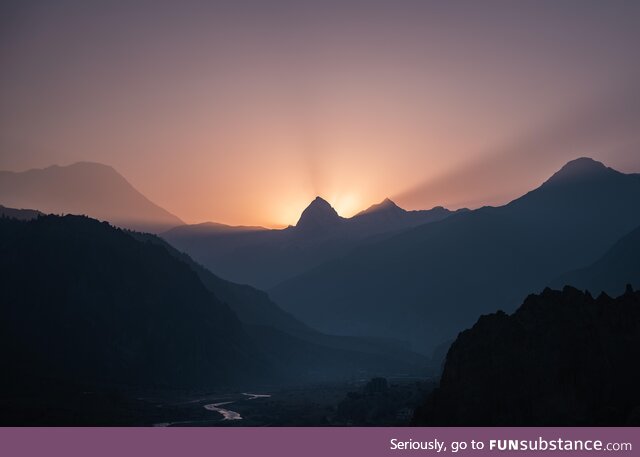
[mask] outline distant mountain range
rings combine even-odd
[[[347,219],[319,196],[305,209],[296,225],[280,230],[212,223],[173,226],[181,221],[149,202],[110,167],[86,163],[21,173],[0,172],[0,202],[14,201],[23,210],[0,206],[0,354],[9,368],[0,383],[13,411],[25,412],[23,400],[52,382],[62,397],[71,390],[81,404],[85,390],[109,388],[176,389],[237,389],[244,386],[310,384],[373,376],[435,374],[448,343],[481,315],[499,310],[513,311],[522,298],[549,285],[563,289],[530,296],[512,317],[503,312],[481,317],[474,327],[460,334],[448,353],[440,387],[416,414],[416,422],[437,425],[570,425],[639,423],[638,370],[630,361],[638,358],[640,294],[626,284],[640,285],[640,175],[621,173],[591,159],[581,158],[568,163],[538,188],[504,206],[454,211],[439,207],[422,211],[406,211],[388,199]],[[119,229],[89,217],[44,215],[53,211],[95,214],[128,229]],[[24,421],[32,422],[38,398],[31,397]],[[625,294],[616,299],[580,292],[573,287],[599,294]],[[269,286],[267,293],[239,282]],[[161,235],[135,231],[144,227]],[[10,412],[0,422],[13,423]],[[436,351],[432,361],[421,354]]]
[[[18,173],[0,172],[0,202],[45,212],[85,213],[127,228],[160,232],[164,239],[220,278],[266,289],[274,301],[264,295],[254,303],[278,303],[268,318],[274,318],[284,308],[298,325],[331,334],[385,341],[385,349],[390,341],[410,340],[416,350],[427,352],[456,336],[457,331],[471,324],[478,314],[494,311],[497,306],[511,311],[523,295],[550,285],[562,286],[564,282],[592,290],[618,291],[638,276],[635,256],[629,254],[634,239],[626,240],[624,247],[612,248],[617,241],[640,226],[640,174],[622,174],[591,159],[583,158],[568,163],[540,187],[502,207],[452,211],[440,207],[419,211],[406,211],[387,199],[349,218],[341,217],[329,203],[318,196],[302,213],[296,225],[278,231],[255,226],[235,227],[212,222],[194,225],[181,225],[181,221],[147,200],[110,167],[88,163]],[[38,213],[21,212],[26,219]]]
[[[419,211],[406,211],[387,199],[350,218],[342,218],[329,203],[320,197],[316,197],[302,213],[296,225],[280,230],[271,230],[260,227],[234,227],[213,223],[179,226],[160,235],[173,245],[186,252],[213,272],[227,279],[263,288],[268,288],[331,259],[342,256],[359,246],[371,243],[421,224],[441,220],[453,214],[467,211],[460,210],[453,212],[441,207]]]
[[[487,207],[450,216],[440,221],[424,224],[379,241],[366,244],[297,276],[270,290],[270,295],[284,308],[308,324],[328,333],[355,335],[374,335],[410,339],[420,350],[429,350],[454,337],[459,330],[468,326],[481,314],[499,309],[513,310],[522,297],[547,285],[564,273],[593,263],[623,236],[640,225],[640,176],[623,174],[591,159],[582,158],[570,162],[538,188],[502,207]]]
[[[502,312],[482,316],[472,328],[461,332],[449,350],[440,385],[416,412],[414,421],[417,425],[451,426],[640,426],[640,367],[637,362],[640,358],[640,293],[629,286],[624,294],[614,299],[604,294],[595,299],[590,295],[567,286],[562,292],[546,289],[542,294],[529,296],[513,315]]]
[[[116,171],[112,167],[96,163],[80,162],[67,166],[52,166],[42,169],[34,169],[22,172],[0,171],[0,202],[6,206],[16,208],[36,208],[44,213],[86,215],[102,220],[108,221],[115,225],[141,231],[157,233],[185,223],[180,219],[152,202],[139,192]]]

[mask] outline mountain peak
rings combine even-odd
[[[320,228],[327,228],[335,225],[343,220],[332,206],[325,200],[318,195],[302,213],[301,216],[296,225],[297,228],[302,228],[306,229],[311,228],[315,229]]]
[[[183,224],[180,219],[152,202],[131,185],[126,179],[111,166],[94,162],[76,162],[65,166],[54,165],[43,168],[35,168],[20,172],[2,172],[0,182],[0,200],[7,206],[17,208],[35,208],[45,213],[85,214],[100,220],[105,220],[115,225],[134,230],[158,233]]]
[[[562,167],[560,171],[580,171],[601,170],[607,168],[603,163],[595,160],[589,157],[581,157],[570,161]]]
[[[551,183],[564,182],[569,180],[573,180],[577,178],[582,178],[600,174],[609,170],[604,164],[591,158],[586,157],[582,157],[577,159],[572,160],[567,163],[546,182]]]
[[[370,214],[382,212],[389,213],[405,213],[406,211],[398,206],[395,202],[388,198],[386,198],[379,203],[372,205],[366,209],[358,213],[356,216],[360,216]]]
[[[397,204],[387,197],[383,201],[376,205],[373,205],[381,208],[389,208],[389,207],[393,208],[397,208],[398,206]]]
[[[316,205],[321,205],[329,207],[332,206],[326,200],[319,196],[316,196],[309,206]]]

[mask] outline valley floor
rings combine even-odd
[[[388,385],[384,390],[369,392],[366,385],[371,383],[366,379],[356,381],[286,388],[230,393],[211,392],[125,391],[95,392],[54,388],[47,396],[42,392],[0,397],[0,425],[9,426],[216,426],[360,426],[408,425],[413,410],[433,387],[433,383],[424,379],[406,378],[388,379]]]

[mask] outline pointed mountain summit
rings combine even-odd
[[[344,220],[328,202],[321,197],[317,196],[303,212],[295,227],[299,229],[309,230],[326,229],[334,227],[339,224]]]
[[[388,199],[350,218],[342,218],[331,205],[318,196],[302,213],[296,225],[283,229],[241,228],[207,224],[191,225],[175,228],[162,234],[164,238],[177,248],[191,255],[194,259],[226,279],[266,289],[271,288],[322,263],[342,256],[354,248],[372,241],[373,237],[380,239],[420,225],[444,219],[454,213],[441,207],[420,211],[405,211]]]
[[[382,202],[372,205],[368,208],[358,213],[355,217],[362,216],[367,214],[384,213],[395,215],[401,214],[405,214],[406,210],[403,209],[390,199],[386,197]]]
[[[614,173],[618,173],[614,170],[607,167],[602,163],[591,158],[586,157],[582,157],[577,159],[570,161],[548,179],[545,184],[555,184],[572,182],[583,179],[589,179],[601,176],[608,176]]]
[[[570,219],[578,215],[580,211],[591,211],[593,206],[599,204],[604,204],[608,211],[624,211],[628,210],[621,203],[624,199],[634,194],[638,189],[638,181],[635,175],[622,173],[599,162],[590,158],[583,157],[568,162],[548,179],[542,185],[519,198],[512,201],[506,206],[519,211],[518,216],[521,220],[552,216],[564,219]],[[634,227],[627,227],[628,231]]]

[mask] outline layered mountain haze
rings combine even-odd
[[[455,213],[461,213],[469,211],[465,208],[455,211],[451,211],[441,206],[435,207],[429,210],[414,210],[408,211],[400,207],[394,202],[388,198],[381,202],[373,205],[357,214],[351,218],[351,223],[354,229],[363,231],[370,235],[374,235],[384,233],[391,233],[431,222],[441,220]]]
[[[327,201],[317,196],[301,215],[296,225],[280,230],[209,223],[179,226],[161,234],[164,239],[222,278],[267,289],[301,327],[317,328],[326,333],[352,337],[409,340],[415,349],[429,353],[437,345],[454,337],[457,331],[470,323],[478,313],[492,311],[495,304],[510,310],[521,295],[540,289],[565,273],[592,264],[618,240],[639,225],[640,177],[636,174],[625,175],[589,158],[582,158],[569,162],[538,188],[504,206],[452,212],[442,207],[419,211],[406,211],[387,198],[350,218],[341,217]],[[95,200],[97,209],[83,213],[113,214],[112,223],[134,227],[149,227],[148,223],[123,223],[135,213],[147,215],[158,223],[178,222],[146,200],[109,166],[82,163],[67,167],[53,167],[21,173],[0,173],[0,194],[21,202],[20,206],[51,212],[52,201],[72,211]],[[633,276],[617,275],[614,282],[616,290]],[[38,207],[38,201],[48,201],[46,208]]]
[[[354,335],[374,335],[409,338],[419,350],[430,350],[473,322],[479,314],[493,311],[497,308],[513,310],[522,296],[542,288],[564,272],[592,263],[621,237],[640,224],[640,180],[637,175],[625,175],[591,159],[583,158],[570,162],[540,187],[503,207],[487,207],[451,216],[437,222],[426,224],[376,243],[363,246],[344,256],[325,263],[274,288],[271,293],[277,302],[305,322],[327,332]]]
[[[640,80],[640,1],[326,1],[300,0],[64,1],[0,1],[0,426],[145,426],[242,427],[245,439],[254,427],[409,427],[415,410],[416,423],[432,425],[640,425],[638,307],[640,280]],[[216,440],[207,449],[221,455],[239,453],[245,440],[233,440],[227,453]],[[616,431],[615,443],[621,451],[632,442]],[[361,454],[338,444],[335,454]],[[438,451],[464,450],[450,441]],[[284,442],[280,451],[304,450]]]
[[[205,223],[192,224],[188,226],[190,230],[193,234],[200,234],[204,235],[213,234],[229,234],[247,232],[265,231],[269,229],[259,226],[233,226],[225,224],[213,222],[203,222]]]
[[[84,214],[102,220],[106,220],[117,226],[156,233],[184,224],[180,219],[152,202],[135,189],[129,182],[110,166],[89,162],[81,162],[66,166],[53,166],[21,172],[0,171],[0,202],[6,206],[16,208],[36,208],[44,213],[65,214]]]
[[[344,218],[324,199],[316,197],[302,213],[296,225],[280,230],[271,230],[258,227],[232,227],[214,223],[179,226],[160,235],[172,244],[184,251],[215,273],[234,282],[245,283],[264,289],[272,287],[292,277],[331,259],[343,256],[358,246],[374,242],[418,225],[443,219],[453,214],[467,210],[450,211],[441,207],[419,211],[404,211],[388,199],[350,218]]]
[[[550,286],[558,288],[568,285],[597,294],[604,292],[613,296],[621,294],[625,290],[626,284],[640,285],[640,226],[615,243],[604,255],[591,265],[566,273],[552,282]]]
[[[82,406],[84,390],[99,391],[99,398],[108,399],[110,389],[163,390],[173,398],[177,389],[193,393],[202,389],[227,390],[268,386],[284,388],[336,385],[377,377],[426,380],[440,373],[442,356],[458,332],[486,313],[514,309],[521,298],[546,286],[570,284],[583,289],[619,293],[629,283],[640,281],[640,176],[624,174],[583,157],[566,164],[538,188],[503,206],[451,212],[443,207],[407,212],[388,198],[349,218],[342,217],[327,201],[317,196],[302,213],[296,225],[281,230],[210,223],[178,226],[159,235],[117,228],[85,216],[46,216],[36,205],[38,195],[22,190],[25,210],[0,206],[0,274],[3,293],[0,346],[12,370],[2,381],[3,405],[23,413],[27,424],[39,417],[42,385],[55,384],[56,393],[47,400],[54,408],[72,398]],[[415,418],[426,423],[535,423],[549,416],[557,423],[600,423],[634,421],[635,412],[623,408],[620,397],[608,394],[591,402],[588,411],[574,407],[571,398],[558,397],[562,411],[547,409],[551,417],[530,405],[509,416],[500,411],[475,413],[458,406],[455,399],[481,387],[494,396],[488,374],[465,362],[470,349],[461,350],[460,337],[449,352],[442,387]],[[571,302],[567,310],[584,305],[590,318],[603,312],[611,322],[621,320],[606,296],[594,299],[569,288],[559,298],[546,290],[539,301],[529,298],[525,303],[527,319],[557,303]],[[502,326],[500,312],[493,323],[498,340],[474,327],[474,346],[479,358],[490,344],[504,345],[515,331]],[[98,165],[99,171],[112,178],[73,183],[87,187],[86,195],[107,199],[105,182],[127,183],[111,169]],[[119,199],[131,197],[129,185],[99,208],[115,208]],[[619,341],[607,335],[612,327],[597,327],[605,343],[617,348]],[[473,374],[464,382],[450,374],[464,369]],[[532,349],[526,345],[504,355],[518,357]],[[627,303],[638,294],[625,293],[624,312],[636,312]],[[267,292],[244,283],[277,284]],[[602,405],[610,399],[616,411],[610,417]],[[578,393],[589,396],[600,377]],[[537,402],[532,386],[525,401]],[[514,390],[506,399],[523,403]],[[606,389],[626,385],[617,378]],[[590,322],[577,333],[594,328]]]
[[[158,236],[141,233],[130,233],[137,239],[163,246],[170,254],[190,266],[207,289],[231,308],[245,326],[245,330],[258,341],[263,352],[278,362],[277,366],[291,378],[315,382],[351,376],[357,373],[386,374],[392,373],[433,374],[435,369],[428,358],[408,350],[402,342],[386,339],[328,335],[311,328],[280,308],[266,293],[247,285],[236,284],[218,277],[194,261],[187,255],[178,251]],[[300,376],[303,372],[313,373],[311,378]],[[300,351],[296,354],[290,353],[294,347]],[[299,348],[307,348],[306,353]],[[281,344],[285,340],[287,344]]]

